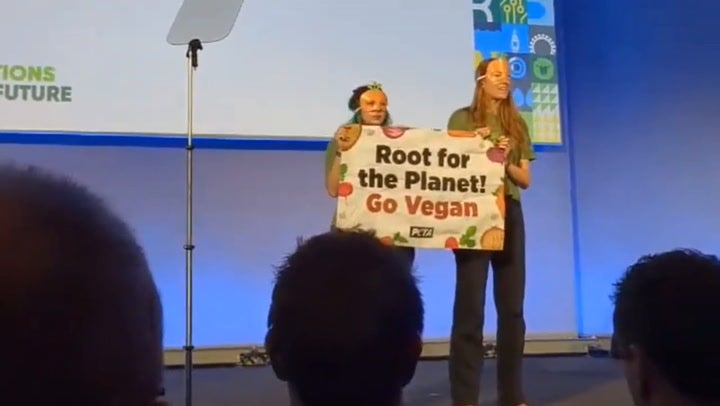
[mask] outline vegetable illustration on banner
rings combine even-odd
[[[336,224],[338,228],[373,230],[385,244],[425,248],[503,250],[505,204],[504,197],[504,153],[488,139],[484,139],[471,132],[446,131],[400,127],[348,126],[346,133],[354,142],[342,154]]]
[[[353,187],[351,183],[345,181],[348,169],[347,164],[341,164],[340,169],[340,183],[338,187],[338,197],[346,199],[347,197],[351,195],[353,191]]]

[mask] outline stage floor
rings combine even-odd
[[[618,365],[608,358],[571,357],[537,358],[526,358],[526,391],[532,406],[632,406]],[[287,392],[284,385],[275,379],[270,367],[251,368],[202,368],[194,370],[194,406],[283,406],[288,404]],[[447,361],[423,361],[419,365],[415,378],[405,391],[405,404],[409,406],[450,406],[449,389],[447,381]],[[184,406],[184,372],[181,368],[166,371],[166,387],[168,398],[175,406]],[[494,360],[487,360],[482,393],[483,406],[496,405]]]

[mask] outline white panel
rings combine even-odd
[[[452,110],[469,102],[472,91],[473,31],[471,1],[406,0],[366,0],[359,2],[328,0],[246,1],[231,35],[222,42],[208,44],[200,54],[200,66],[195,78],[196,132],[202,134],[236,136],[328,136],[350,114],[345,106],[353,88],[374,80],[383,83],[391,99],[391,111],[398,121],[420,127],[443,127]],[[167,45],[166,37],[182,1],[178,0],[62,0],[2,0],[3,22],[0,26],[0,37],[13,40],[4,42],[0,70],[0,129],[44,131],[142,133],[184,133],[186,122],[186,69],[185,48]],[[7,100],[19,89],[32,99],[32,87],[45,89],[44,97],[55,92],[56,102]],[[30,67],[50,67],[53,74],[34,82],[23,73]],[[48,86],[67,87],[56,92]]]

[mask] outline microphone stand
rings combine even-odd
[[[188,66],[187,134],[186,155],[186,242],[184,246],[186,267],[185,271],[186,281],[186,333],[184,349],[185,355],[185,406],[192,406],[192,373],[193,367],[192,320],[193,316],[192,312],[193,306],[192,302],[193,294],[193,251],[195,247],[193,243],[193,153],[194,149],[193,140],[193,99],[194,73],[198,66],[198,51],[203,49],[200,39],[194,39],[189,42],[186,54]]]

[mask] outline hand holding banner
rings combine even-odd
[[[470,133],[448,133],[447,131],[398,127],[347,126],[343,129],[350,140],[343,149],[336,223],[338,228],[372,230],[387,244],[428,248],[502,250],[504,237],[505,198],[504,187],[504,151],[494,146],[492,142]]]

